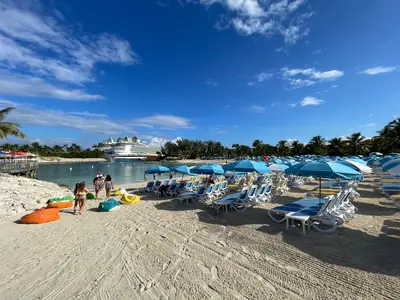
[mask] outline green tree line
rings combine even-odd
[[[65,158],[103,158],[104,154],[101,150],[97,149],[92,150],[88,148],[84,149],[80,146],[74,143],[70,145],[56,145],[52,146],[44,145],[40,145],[37,141],[29,145],[27,144],[22,145],[6,143],[0,146],[1,151],[8,151],[19,152],[17,151],[25,152],[29,152],[38,155],[47,157],[51,156],[55,156]]]
[[[382,130],[378,131],[376,136],[370,139],[366,139],[360,132],[353,133],[345,138],[337,137],[328,140],[321,136],[313,136],[308,143],[304,144],[296,140],[291,142],[284,140],[279,141],[276,145],[272,145],[265,143],[258,139],[253,142],[251,148],[247,145],[237,144],[233,144],[230,148],[223,146],[220,142],[210,140],[206,141],[183,139],[176,142],[167,142],[162,149],[162,153],[168,157],[175,157],[188,159],[203,158],[235,158],[250,157],[266,155],[278,155],[278,156],[311,154],[322,155],[340,156],[347,155],[363,155],[372,152],[381,152],[385,154],[396,152],[400,152],[400,118],[396,118],[385,126]]]

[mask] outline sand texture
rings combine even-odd
[[[89,201],[89,211],[81,216],[74,216],[69,208],[62,212],[60,221],[39,225],[14,224],[15,218],[0,219],[0,299],[204,299],[400,299],[400,214],[390,201],[380,195],[371,181],[359,183],[361,197],[355,205],[360,209],[355,218],[331,235],[312,231],[304,237],[299,228],[285,229],[285,225],[272,222],[267,215],[267,209],[282,203],[293,201],[305,195],[305,191],[298,189],[280,197],[275,197],[272,203],[241,212],[214,214],[202,204],[181,204],[173,199],[156,199],[150,196],[136,205],[126,205],[117,210],[107,213],[96,212],[97,201]],[[316,185],[307,185],[305,189],[313,189]]]
[[[54,183],[29,179],[25,177],[19,177],[6,174],[0,172],[0,184],[1,188],[0,199],[0,218],[6,216],[11,216],[38,208],[43,207],[49,198],[63,196],[72,194],[68,189],[60,187],[60,186]]]

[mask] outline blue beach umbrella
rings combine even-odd
[[[176,166],[171,168],[171,170],[177,173],[178,173],[185,175],[189,175],[194,176],[197,174],[193,174],[191,171],[191,170],[193,167],[192,168],[185,165],[180,165],[182,166]]]
[[[234,171],[234,167],[241,161],[236,161],[229,163],[222,166],[222,169],[225,171]]]
[[[383,171],[385,171],[385,172],[391,169],[400,165],[400,159],[396,159],[398,160],[391,161],[385,165],[383,167]]]
[[[394,159],[392,158],[394,157],[388,156],[387,156],[383,158],[378,161],[381,166],[383,166],[388,162]]]
[[[146,174],[152,174],[165,173],[170,172],[170,169],[168,167],[162,166],[154,166],[145,171]]]
[[[220,165],[216,164],[208,164],[206,165],[198,166],[191,169],[191,172],[197,174],[202,174],[211,175],[215,174],[219,175],[223,175],[225,171],[224,170]]]
[[[239,161],[234,168],[234,171],[241,172],[248,172],[267,173],[271,173],[271,169],[264,163],[248,160],[241,160],[243,161]]]
[[[321,199],[321,178],[330,178],[335,179],[340,178],[348,180],[360,180],[364,177],[361,173],[349,167],[342,164],[333,162],[317,161],[307,162],[298,164],[285,170],[286,174],[301,176],[311,176],[319,178],[319,186],[320,192],[319,199]]]

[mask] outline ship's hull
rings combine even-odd
[[[145,160],[148,161],[158,161],[162,158],[161,157],[157,155],[158,156],[154,156],[148,155],[150,156],[147,156]]]
[[[120,155],[116,156],[112,156],[110,157],[114,160],[137,160],[154,161],[158,161],[162,158],[160,156],[156,155],[137,156],[128,155]]]

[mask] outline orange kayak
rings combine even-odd
[[[59,209],[72,207],[72,202],[68,201],[69,202],[57,202],[49,203],[47,207],[48,208],[59,208]]]
[[[60,219],[59,213],[59,209],[58,208],[54,208],[46,209],[42,208],[30,214],[26,215],[21,218],[21,223],[24,224],[41,224],[43,223],[55,221]]]

